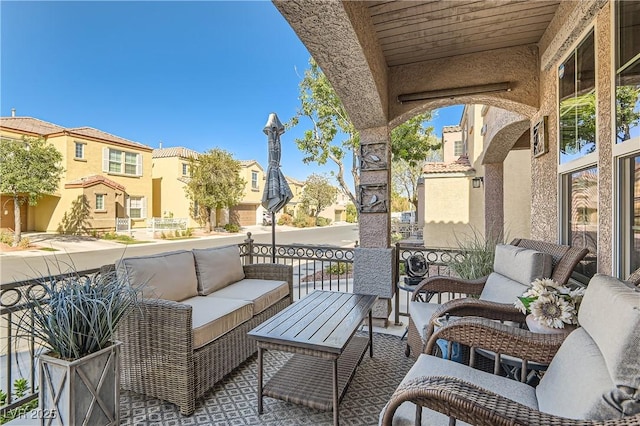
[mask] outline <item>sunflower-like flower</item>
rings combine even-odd
[[[536,279],[531,283],[531,287],[518,298],[514,304],[516,308],[525,314],[531,313],[534,318],[547,326],[555,328],[564,328],[564,324],[578,324],[577,317],[577,311],[584,293],[584,289],[580,288],[574,289],[561,285],[550,279],[546,278],[544,279]]]
[[[530,309],[533,316],[543,324],[553,328],[564,328],[565,323],[570,324],[574,323],[575,310],[574,306],[564,298],[552,293],[548,293],[539,297],[530,304]]]

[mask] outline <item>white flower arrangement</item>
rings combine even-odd
[[[566,324],[578,324],[577,315],[578,309],[584,293],[584,288],[573,289],[563,286],[548,278],[537,279],[531,283],[530,289],[521,295],[513,305],[525,314],[529,313],[538,321],[544,325],[553,328],[564,328]]]

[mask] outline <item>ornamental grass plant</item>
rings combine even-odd
[[[30,297],[26,303],[26,312],[16,323],[19,336],[28,337],[32,336],[55,356],[67,360],[75,360],[103,349],[110,345],[119,322],[128,311],[136,306],[141,297],[141,287],[132,287],[123,279],[118,277],[114,271],[104,272],[82,276],[75,270],[61,275],[49,274],[40,278],[30,292]]]
[[[496,245],[503,243],[503,236],[489,236],[485,238],[480,231],[471,226],[471,232],[463,236],[455,235],[456,242],[459,252],[447,265],[452,273],[463,279],[473,280],[489,275],[493,271],[493,267]]]

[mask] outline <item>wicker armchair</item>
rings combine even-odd
[[[424,331],[420,332],[416,323],[425,322],[413,317],[419,312],[422,316],[426,313],[432,319],[447,315],[458,316],[479,316],[501,321],[524,322],[525,316],[513,306],[514,299],[507,303],[500,303],[495,301],[483,300],[481,295],[489,276],[474,280],[465,280],[453,277],[436,276],[427,278],[417,285],[412,294],[409,309],[410,314],[409,319],[408,336],[405,353],[408,357],[411,353],[415,356],[423,352],[427,340],[434,330],[434,326],[430,320]],[[569,279],[574,268],[584,257],[588,253],[588,249],[555,244],[542,241],[523,239],[515,239],[510,244],[514,246],[538,251],[550,255],[552,259],[551,278],[561,284],[566,284]],[[441,305],[437,304],[419,302],[420,295],[425,293],[435,294],[450,293],[459,293],[481,297],[455,299]]]
[[[450,417],[475,425],[530,425],[534,426],[561,425],[640,425],[640,347],[637,343],[640,338],[640,294],[627,284],[612,277],[597,274],[589,283],[579,313],[580,327],[565,338],[559,335],[538,334],[478,317],[460,318],[437,330],[428,342],[427,351],[431,353],[437,339],[444,339],[487,350],[549,365],[537,388],[504,377],[492,375],[458,363],[423,354],[418,359],[381,413],[379,422],[384,426],[414,424],[436,426],[450,424]]]
[[[633,272],[627,279],[626,281],[632,285],[635,286],[640,287],[640,268],[639,268]]]

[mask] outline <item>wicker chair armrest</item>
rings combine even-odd
[[[266,264],[251,264],[243,266],[245,275],[246,278],[253,279],[261,279],[270,280],[287,281],[289,288],[289,292],[291,303],[293,300],[293,267],[289,265],[273,264],[264,263]]]
[[[502,324],[496,321],[485,318],[475,317],[464,317],[453,320],[433,333],[427,343],[425,353],[432,354],[438,338],[463,344],[471,347],[484,349],[501,354],[510,355],[525,360],[546,364],[550,363],[566,336],[562,334],[550,334],[534,333],[528,330]]]
[[[479,426],[512,426],[516,425],[545,426],[561,425],[566,426],[588,426],[631,425],[633,420],[637,421],[640,415],[629,418],[598,422],[567,419],[542,412],[511,400],[473,384],[456,378],[444,376],[419,377],[399,386],[392,396],[388,404],[383,410],[381,425],[386,426],[391,426],[395,411],[401,404],[408,401],[422,407],[426,407],[465,422]]]
[[[462,293],[473,295],[480,295],[488,277],[484,277],[474,280],[466,280],[459,278],[444,276],[433,276],[425,279],[418,284],[413,291],[411,298],[412,302],[417,299],[419,294],[424,292],[441,293],[447,292]]]
[[[135,341],[136,345],[126,345],[130,347],[144,346],[148,351],[152,347],[187,348],[191,351],[192,343],[192,307],[181,303],[162,299],[142,299],[136,307],[131,309],[129,313],[124,316],[118,327],[117,334],[118,340],[131,343]]]
[[[526,316],[512,305],[483,300],[472,298],[463,298],[461,299],[454,299],[443,304],[434,312],[432,319],[444,316],[448,314],[455,317],[476,316],[496,320],[524,323]],[[431,321],[427,329],[426,336],[431,336],[434,331],[435,324]]]

